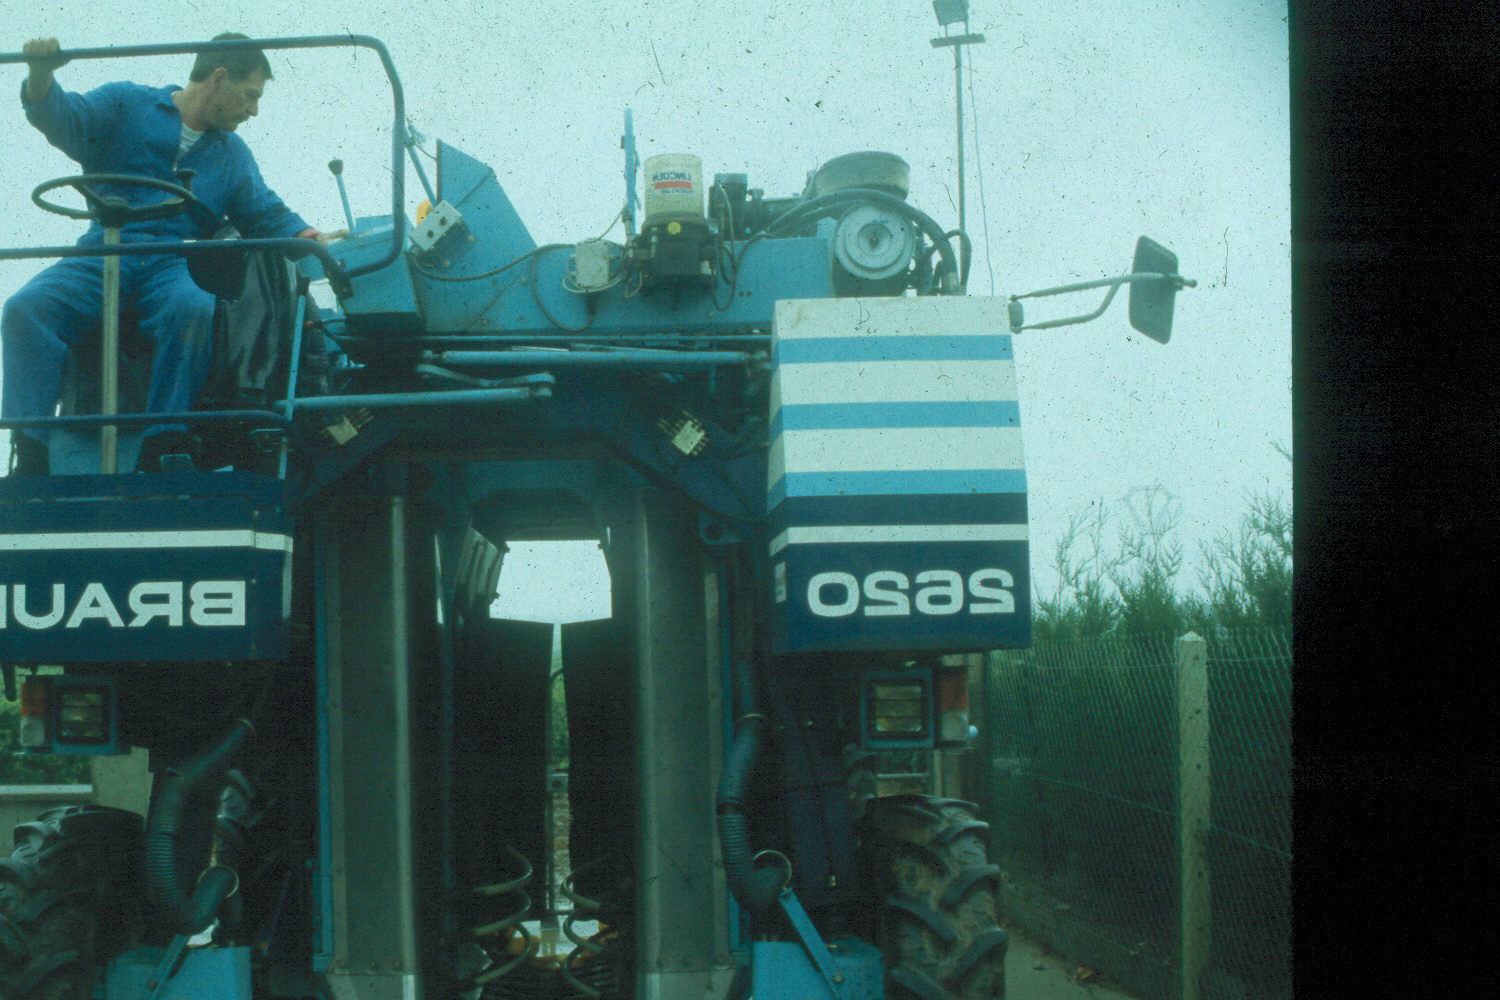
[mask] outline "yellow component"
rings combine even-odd
[[[666,229],[669,234],[674,236],[680,234],[682,230],[682,226],[680,222],[672,221],[667,224]]]
[[[341,415],[337,422],[325,426],[323,430],[335,445],[345,445],[357,435],[358,430],[349,419],[347,415]]]
[[[425,198],[418,206],[416,210],[416,221],[419,225],[431,209],[431,201]]]

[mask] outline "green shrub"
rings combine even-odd
[[[90,780],[87,759],[83,757],[23,753],[19,743],[19,712],[16,703],[0,700],[0,784],[63,784],[86,783]]]
[[[1181,503],[1158,485],[1133,490],[1112,511],[1101,501],[1072,516],[1053,554],[1060,585],[1052,596],[1038,596],[1032,634],[1040,641],[1122,634],[1179,634],[1190,629],[1203,633],[1215,626],[1291,625],[1293,520],[1286,497],[1270,493],[1251,495],[1236,531],[1225,530],[1200,548],[1199,591],[1184,590],[1178,579],[1185,559],[1178,533],[1181,516]],[[1111,531],[1115,512],[1122,512],[1129,526]]]

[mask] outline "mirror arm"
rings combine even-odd
[[[1104,299],[1097,309],[1090,313],[1066,318],[1025,325],[1016,325],[1013,316],[1012,331],[1017,332],[1024,330],[1040,330],[1084,323],[1096,319],[1106,311],[1119,289],[1121,283],[1117,280],[1112,283]],[[1036,297],[1040,295],[1055,294],[1070,290],[1075,291],[1083,289],[1074,288],[1070,289],[1056,289],[1049,292],[1033,293],[1029,295],[1013,297],[1013,301],[1026,297]],[[1099,287],[1099,284],[1091,283],[1086,287]]]
[[[1159,281],[1173,282],[1178,290],[1184,287],[1196,287],[1196,280],[1183,278],[1180,274],[1164,274],[1153,272],[1134,272],[1117,277],[1101,279],[1048,288],[1028,293],[1010,296],[1011,310],[1011,327],[1013,334],[1026,330],[1039,330],[1084,323],[1096,319],[1105,312],[1122,285],[1140,282]],[[1091,313],[1061,319],[1026,325],[1022,325],[1019,299],[1047,297],[1098,288],[1107,286],[1109,290],[1100,306]]]

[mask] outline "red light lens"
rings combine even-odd
[[[30,678],[22,682],[20,693],[20,716],[30,718],[45,718],[47,710],[50,687],[50,681],[38,678]]]
[[[936,702],[939,712],[967,712],[969,707],[968,674],[967,668],[942,668],[934,671]]]

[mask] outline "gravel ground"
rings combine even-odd
[[[1090,973],[1046,954],[1040,946],[1012,931],[1006,960],[1007,1000],[1135,1000],[1131,996],[1089,977]]]

